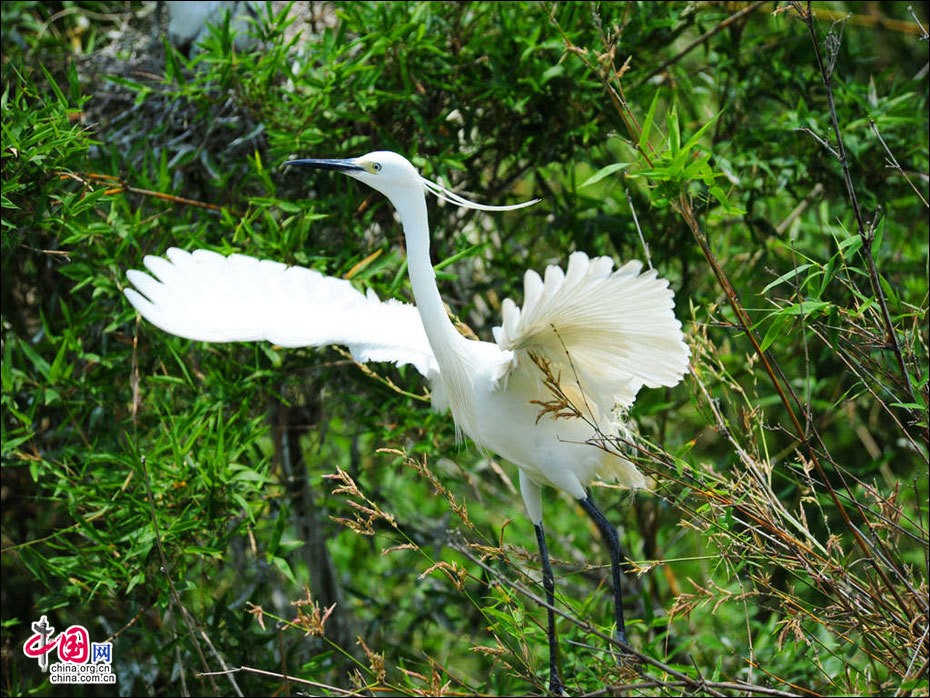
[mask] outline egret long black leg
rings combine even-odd
[[[621,582],[622,572],[621,574],[622,554],[619,540],[615,528],[593,502],[589,497],[579,500],[580,504],[599,529],[607,545],[610,555],[614,590],[616,625],[616,639],[623,644],[629,644],[625,628],[623,612],[623,600]]]
[[[558,670],[558,642],[556,636],[554,606],[554,579],[551,567],[543,526],[539,523],[534,525],[541,558],[543,581],[547,604],[549,659],[550,676],[549,685],[550,692],[555,695],[564,695],[563,687]]]

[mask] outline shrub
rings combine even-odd
[[[625,581],[634,659],[618,666],[611,654],[607,554],[571,499],[549,495],[545,511],[556,571],[564,679],[572,692],[873,694],[927,691],[928,294],[926,21],[900,4],[787,5],[694,3],[268,3],[259,9],[255,50],[238,51],[229,21],[218,24],[191,57],[153,38],[157,14],[145,3],[10,3],[3,12],[2,272],[3,683],[9,695],[59,693],[21,647],[43,613],[55,628],[84,624],[94,641],[110,641],[121,694],[267,693],[274,691],[519,694],[546,690],[545,634],[535,542],[507,463],[457,444],[449,416],[430,413],[424,385],[410,367],[356,366],[339,350],[286,350],[270,345],[209,345],[170,337],[138,319],[122,295],[126,271],[170,246],[244,252],[345,276],[385,297],[409,298],[400,233],[386,200],[340,177],[298,177],[278,166],[292,156],[348,157],[376,149],[397,149],[431,177],[492,204],[542,196],[535,208],[505,215],[476,214],[431,203],[433,250],[443,295],[458,318],[488,339],[504,297],[521,298],[523,270],[566,260],[569,250],[649,259],[672,284],[693,353],[691,376],[673,391],[643,391],[631,415],[639,430],[634,444],[601,442],[631,454],[658,484],[635,496],[605,485],[595,495],[619,528],[632,568]]]

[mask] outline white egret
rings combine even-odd
[[[257,43],[256,36],[249,34],[249,30],[254,24],[256,18],[260,16],[262,3],[252,0],[247,1],[217,0],[198,1],[184,0],[178,1],[166,0],[164,4],[168,12],[167,34],[170,42],[175,46],[182,48],[190,47],[191,52],[195,53],[199,51],[198,44],[209,36],[210,27],[221,27],[228,15],[236,49],[243,51],[253,48]]]
[[[548,616],[550,691],[561,693],[554,620],[554,584],[543,526],[541,487],[549,486],[566,491],[579,502],[605,538],[610,554],[618,641],[627,644],[622,608],[621,553],[617,532],[589,497],[586,489],[596,477],[612,477],[631,489],[645,486],[644,477],[631,461],[589,443],[598,433],[613,437],[623,433],[622,418],[641,387],[675,386],[687,372],[690,353],[673,312],[673,294],[665,281],[633,260],[614,271],[610,257],[590,258],[580,251],[570,255],[567,271],[549,265],[543,277],[526,271],[522,309],[508,299],[502,305],[502,324],[493,330],[495,343],[468,339],[456,330],[443,305],[430,259],[426,191],[458,206],[486,211],[506,211],[533,204],[489,206],[474,203],[422,177],[408,160],[393,152],[374,152],[358,158],[292,160],[288,165],[341,171],[386,195],[396,210],[405,233],[409,275],[416,306],[357,292],[347,280],[328,277],[311,270],[236,254],[226,257],[210,251],[169,249],[166,258],[147,256],[143,261],[150,274],[129,270],[128,300],[147,320],[169,333],[196,340],[220,342],[265,340],[283,346],[346,345],[357,361],[386,361],[414,365],[430,382],[434,407],[451,409],[456,427],[481,447],[518,465],[522,495],[539,544]],[[541,366],[546,365],[578,412],[569,416],[542,409],[554,399]]]

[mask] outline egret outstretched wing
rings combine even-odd
[[[690,352],[682,337],[681,325],[673,314],[673,294],[666,280],[658,278],[654,269],[641,274],[642,264],[632,260],[613,272],[613,260],[608,257],[589,258],[581,251],[570,256],[567,272],[556,266],[548,266],[543,279],[535,271],[527,271],[524,280],[524,302],[522,309],[508,299],[503,302],[503,325],[494,329],[494,337],[501,349],[515,351],[514,371],[535,369],[530,353],[545,360],[565,387],[581,392],[585,401],[601,415],[607,415],[615,406],[630,407],[641,387],[675,386],[687,371]]]
[[[382,361],[413,365],[425,376],[432,377],[439,371],[416,307],[394,300],[380,301],[372,290],[366,294],[354,288],[347,280],[325,276],[317,271],[237,254],[226,256],[207,250],[189,252],[172,247],[166,254],[167,258],[146,255],[144,264],[149,273],[133,270],[126,273],[134,287],[124,291],[131,304],[151,323],[172,334],[191,339],[210,342],[267,341],[286,347],[345,345],[357,361]]]

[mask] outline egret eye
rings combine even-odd
[[[382,169],[382,165],[378,162],[374,162],[370,164],[370,169],[372,173],[379,173]]]

